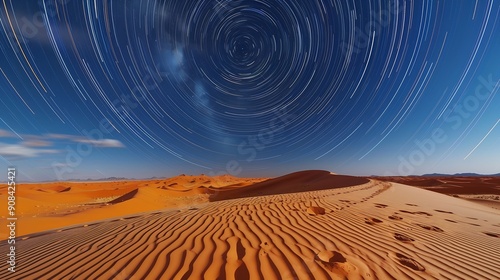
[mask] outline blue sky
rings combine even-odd
[[[182,173],[229,174],[240,176],[275,176],[303,169],[323,169],[353,175],[404,175],[440,172],[449,173],[465,172],[500,173],[499,78],[500,47],[499,2],[489,1],[344,1],[340,4],[329,1],[212,1],[128,0],[119,2],[105,1],[33,1],[6,1],[0,11],[2,34],[0,38],[0,168],[17,167],[21,180],[37,181],[116,177],[142,178],[171,176]]]

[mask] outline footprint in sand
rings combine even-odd
[[[402,220],[403,218],[399,216],[395,215],[392,215],[388,217],[389,219],[394,220]]]
[[[485,234],[492,237],[500,238],[500,234],[496,233],[486,232],[482,232]]]
[[[307,208],[306,212],[310,215],[324,215],[325,213],[325,209],[321,207],[311,206]]]
[[[340,253],[335,251],[321,251],[316,255],[317,259],[321,260],[322,262],[329,263],[333,263],[337,262],[338,263],[342,263],[346,262],[346,258]]]
[[[356,266],[347,262],[347,260],[340,252],[332,251],[322,251],[316,255],[316,259],[320,261],[324,266],[328,270],[337,274],[345,276],[352,272],[357,270]]]
[[[417,271],[425,271],[425,268],[417,261],[411,258],[400,253],[396,253],[396,256],[398,260],[400,263],[401,264],[407,267]]]
[[[384,221],[374,218],[365,218],[365,223],[372,225],[375,225],[377,223],[381,223]]]
[[[406,210],[399,210],[400,212],[409,214],[418,215],[433,216],[432,214],[425,212],[420,211],[414,212]]]
[[[418,211],[419,212],[415,212],[414,214],[421,215],[430,216],[434,216],[431,214],[426,212]]]
[[[472,223],[465,223],[467,224],[478,227],[482,226],[481,225]]]
[[[394,238],[400,241],[408,243],[416,240],[414,240],[414,239],[408,236],[403,234],[395,233],[394,236]]]
[[[388,207],[388,205],[377,203],[375,203],[375,207],[380,208],[384,208]]]
[[[438,232],[443,232],[443,230],[438,227],[434,226],[425,225],[421,224],[415,224],[417,225],[424,229],[433,231]]]
[[[450,214],[454,214],[454,213],[449,211],[439,210],[435,209],[437,210],[434,210],[434,211],[442,213]]]

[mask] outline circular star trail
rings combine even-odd
[[[395,162],[406,157],[437,128],[443,129],[451,140],[439,148],[439,155],[432,154],[434,164],[447,160],[456,149],[469,152],[479,140],[473,134],[485,135],[498,119],[493,110],[497,88],[491,87],[475,108],[461,115],[457,110],[475,90],[481,79],[498,81],[499,74],[491,62],[499,58],[491,49],[499,45],[498,26],[499,4],[489,0],[478,3],[442,1],[328,1],[324,0],[188,1],[151,0],[139,1],[34,1],[24,4],[3,0],[2,27],[6,35],[3,39],[2,83],[9,94],[9,100],[27,114],[3,121],[11,126],[45,127],[32,134],[62,133],[71,134],[92,130],[104,122],[109,129],[106,138],[118,139],[129,149],[144,159],[160,160],[165,157],[214,171],[227,171],[228,163],[233,170],[260,170],[283,165],[285,170],[294,169],[303,161],[309,166],[329,169],[333,166],[350,170],[358,164],[369,165],[385,153]],[[5,112],[15,116],[13,106]],[[461,123],[453,119],[455,114],[461,117]]]

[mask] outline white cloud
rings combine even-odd
[[[57,139],[62,140],[69,139],[71,140],[76,138],[78,136],[63,134],[58,134],[50,133],[52,134],[47,134],[44,136],[50,139]]]
[[[106,148],[124,148],[125,146],[123,143],[118,140],[112,139],[103,139],[99,140],[89,139],[77,139],[76,142],[89,144],[97,147]]]
[[[124,148],[125,146],[121,141],[114,139],[97,139],[85,138],[81,136],[62,134],[46,134],[42,136],[30,135],[22,135],[28,139],[19,143],[15,144],[4,143],[0,142],[0,156],[12,158],[31,158],[40,156],[44,154],[53,154],[58,153],[61,151],[46,148],[56,145],[53,141],[57,143],[64,140],[76,143],[82,143],[91,145],[95,147],[104,148]],[[0,129],[0,138],[11,138],[16,136],[9,131]]]
[[[45,137],[49,139],[58,140],[67,140],[79,143],[84,143],[92,145],[96,147],[105,148],[122,148],[126,146],[123,143],[118,140],[114,139],[97,139],[85,138],[80,136],[63,134],[46,134]]]
[[[52,145],[52,143],[48,141],[42,140],[31,139],[29,140],[23,141],[21,144],[27,147],[48,147]]]
[[[14,135],[10,132],[6,130],[0,129],[0,138],[4,137],[5,138],[14,137]]]
[[[21,157],[25,158],[36,157],[43,154],[51,154],[58,153],[58,151],[57,150],[45,149],[36,149],[20,144],[6,144],[0,143],[0,154],[1,156],[10,157]]]

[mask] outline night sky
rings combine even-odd
[[[484,0],[455,1],[329,0],[187,1],[169,0],[1,0],[0,16],[2,32],[0,40],[0,168],[17,167],[19,180],[37,181],[116,177],[140,178],[173,176],[182,173],[212,175],[226,173],[239,176],[275,176],[306,169],[323,169],[338,173],[358,175],[398,175],[465,172],[500,173],[500,25],[500,1]]]

